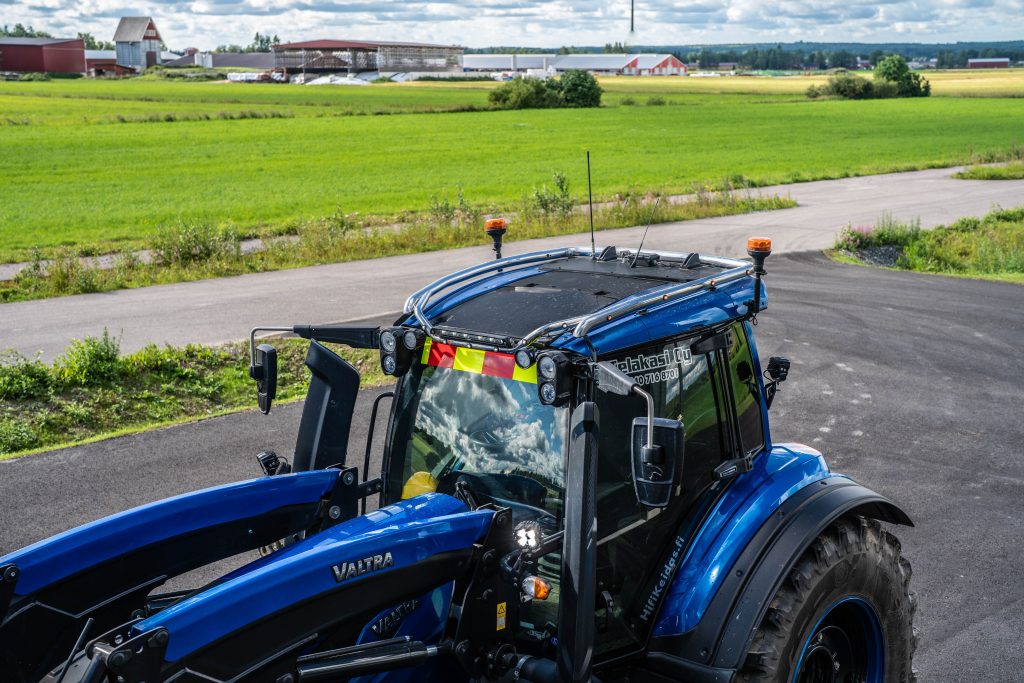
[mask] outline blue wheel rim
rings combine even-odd
[[[792,683],[882,683],[884,671],[884,639],[879,619],[874,609],[864,598],[857,596],[848,596],[832,604],[817,621],[804,643],[792,677]]]

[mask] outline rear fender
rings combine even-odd
[[[906,513],[886,498],[842,476],[832,475],[825,468],[814,474],[812,464],[821,454],[805,446],[791,444],[773,447],[772,456],[785,454],[796,458],[765,479],[757,490],[770,491],[788,483],[796,483],[772,500],[756,494],[732,513],[734,517],[719,531],[713,544],[719,552],[705,556],[719,559],[717,564],[700,563],[682,568],[673,585],[674,592],[686,578],[696,576],[699,601],[687,600],[693,596],[682,595],[683,600],[667,600],[648,651],[647,666],[664,674],[697,681],[730,681],[745,656],[753,633],[764,616],[767,605],[806,547],[831,523],[844,514],[854,513],[894,524],[914,525]],[[716,525],[713,514],[702,533]],[[782,473],[794,466],[798,468],[787,475]],[[729,498],[728,490],[721,503]],[[799,469],[805,476],[796,476]]]
[[[0,557],[0,575],[13,573],[16,580],[3,583],[7,594],[0,593],[0,665],[23,673],[26,679],[50,667],[57,657],[66,657],[88,618],[95,619],[91,632],[95,636],[126,621],[134,611],[143,609],[147,594],[171,577],[224,558],[261,546],[310,527],[324,498],[330,494],[340,474],[338,469],[269,477],[224,485],[155,502],[92,522]]]
[[[460,501],[442,494],[425,494],[340,524],[236,570],[217,583],[132,626],[128,636],[134,638],[150,633],[167,632],[162,677],[172,677],[185,671],[204,680],[234,679],[241,672],[250,672],[259,680],[295,666],[295,653],[353,644],[383,610],[424,596],[436,588],[450,584],[468,568],[475,544],[487,533],[494,511],[488,510],[468,511]],[[447,605],[435,611],[440,619],[447,618]],[[436,633],[437,623],[423,626]],[[450,589],[440,594],[450,600]]]

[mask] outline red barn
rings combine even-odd
[[[632,75],[688,75],[688,69],[686,65],[673,55],[669,54],[639,54],[623,68],[623,74]]]
[[[16,38],[0,37],[0,71],[58,73],[83,73],[87,70],[84,45],[82,39],[38,38]]]

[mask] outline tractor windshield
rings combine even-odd
[[[391,435],[388,489],[389,502],[431,491],[452,494],[463,484],[480,504],[492,502],[512,509],[515,520],[533,519],[552,530],[560,527],[564,493],[564,455],[568,420],[567,409],[543,405],[538,399],[535,375],[516,369],[509,355],[449,347],[442,354],[428,346],[422,357],[402,379],[397,398],[396,421]]]

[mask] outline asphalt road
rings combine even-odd
[[[441,275],[492,258],[483,238],[480,247],[312,267],[179,284],[0,305],[0,349],[12,347],[30,356],[41,350],[45,360],[55,358],[72,338],[101,334],[105,327],[121,338],[122,350],[130,351],[152,342],[178,345],[190,342],[211,343],[242,339],[253,325],[338,322],[400,311],[407,295]],[[926,171],[813,182],[760,189],[760,193],[792,196],[800,205],[793,209],[652,226],[645,246],[678,251],[743,256],[747,237],[757,233],[772,236],[776,253],[828,248],[841,226],[874,224],[884,212],[905,220],[919,219],[924,228],[950,222],[959,217],[983,215],[995,205],[1014,206],[1024,202],[1024,181],[967,181],[950,178],[957,169],[935,169]],[[589,234],[518,242],[506,244],[505,255],[577,244],[589,244]],[[639,245],[642,227],[602,232],[598,244]]]
[[[834,468],[893,498],[907,510],[918,526],[895,529],[914,568],[913,587],[919,598],[917,621],[921,636],[916,663],[922,681],[1022,681],[1024,651],[1018,645],[1024,629],[1024,561],[1024,454],[1021,447],[1024,364],[1024,289],[1016,286],[836,265],[813,253],[770,258],[768,281],[771,307],[759,317],[760,356],[785,355],[794,361],[790,377],[778,395],[771,415],[775,442],[802,441],[822,450]],[[252,455],[265,446],[289,454],[295,437],[300,405],[277,407],[269,418],[250,412],[0,463],[0,554],[76,524],[153,499],[257,474]],[[352,451],[360,462],[372,391],[361,396]]]

